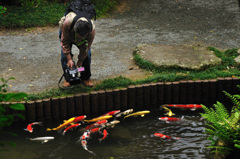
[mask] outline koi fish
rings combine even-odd
[[[155,133],[154,136],[159,137],[163,139],[169,139],[173,138],[174,139],[181,139],[178,137],[172,137],[159,133]]]
[[[110,115],[105,115],[107,116],[102,116],[95,118],[94,118],[90,120],[83,120],[86,122],[96,122],[102,120],[106,120],[112,118],[112,116]]]
[[[46,131],[59,130],[60,130],[72,123],[74,121],[75,117],[73,117],[69,119],[62,124],[57,127],[52,129],[48,128],[47,127]]]
[[[96,156],[96,154],[92,151],[88,150],[87,145],[87,141],[86,140],[82,140],[81,143],[83,148],[90,153]]]
[[[172,116],[176,114],[172,113],[172,111],[166,107],[162,107],[167,111],[169,111],[165,114],[164,115]]]
[[[49,140],[53,140],[55,138],[51,136],[45,136],[47,137],[42,137],[30,138],[26,138],[32,141],[42,141],[40,142],[45,143],[49,141]]]
[[[112,116],[118,113],[120,113],[120,110],[113,110],[115,111],[111,111],[105,114],[104,114],[100,116],[112,115]]]
[[[116,115],[117,119],[119,117],[125,116],[133,112],[133,109],[127,109],[129,110],[125,110],[124,112],[121,112],[117,114]]]
[[[171,107],[183,109],[189,109],[193,111],[195,111],[197,109],[202,109],[202,105],[198,104],[184,104],[186,105],[182,104],[166,104],[161,106],[164,107],[164,106],[167,107]]]
[[[27,128],[24,129],[24,130],[29,132],[32,133],[33,131],[32,125],[33,126],[34,125],[38,125],[42,126],[42,122],[34,122],[30,124],[28,124]]]
[[[80,137],[78,141],[85,140],[89,139],[90,137],[90,130],[86,130],[88,131],[85,131],[81,137]]]
[[[83,121],[86,117],[86,115],[82,115],[82,116],[75,117],[75,118],[73,122],[74,123],[78,123],[76,122]]]
[[[105,125],[103,124],[107,123],[107,120],[101,120],[99,121],[87,126],[85,129],[88,130],[95,127],[99,127]]]
[[[184,116],[182,118],[168,117],[159,117],[159,120],[163,121],[167,121],[165,122],[169,123],[169,121],[178,121],[182,120]]]
[[[99,142],[100,142],[107,137],[108,134],[106,129],[104,129],[102,133],[103,135],[103,136],[100,140],[99,138]]]
[[[139,116],[144,117],[146,113],[147,114],[151,112],[149,111],[138,111],[140,112],[136,112],[128,115],[124,117],[124,119],[128,117],[135,116],[133,117]]]
[[[108,123],[106,123],[104,127],[108,128],[111,127],[112,128],[117,124],[121,122],[117,120],[114,120]]]
[[[68,127],[63,131],[62,135],[65,135],[66,132],[71,129],[72,130],[74,128],[76,128],[82,124],[78,123],[73,125],[72,125]]]
[[[100,131],[100,128],[94,128],[90,130],[91,133],[95,133]]]

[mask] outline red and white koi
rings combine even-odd
[[[79,140],[86,140],[90,138],[90,130],[88,130],[84,132],[82,136],[81,136]]]
[[[100,140],[99,138],[99,142],[100,142],[107,137],[108,134],[106,129],[104,129],[102,133],[103,135],[103,136]]]
[[[173,138],[174,139],[181,139],[178,137],[172,137],[159,133],[155,133],[154,136],[159,137],[163,139],[169,139]]]
[[[162,121],[167,121],[165,122],[169,123],[169,121],[179,121],[183,119],[184,117],[183,115],[182,118],[168,117],[159,117],[158,119]]]
[[[33,131],[33,127],[31,126],[35,125],[39,125],[42,126],[42,122],[34,122],[30,124],[28,124],[27,128],[24,129],[24,130],[29,132],[32,133]]]
[[[87,141],[85,140],[81,140],[82,147],[87,151],[92,154],[94,155],[96,154],[92,151],[88,150],[87,145]]]
[[[111,116],[118,114],[119,112],[120,114],[120,110],[113,110],[115,111],[111,111],[100,116],[112,115]]]
[[[76,128],[82,124],[79,123],[77,123],[68,127],[63,131],[62,135],[66,135],[65,134],[68,130],[72,130],[72,129]]]
[[[202,105],[198,104],[164,104],[166,105],[162,105],[162,107],[171,107],[183,109],[189,109],[193,111],[195,111],[197,109],[202,109]]]
[[[85,129],[88,130],[96,127],[100,127],[105,125],[106,122],[107,124],[107,120],[101,120],[99,121],[87,126]]]

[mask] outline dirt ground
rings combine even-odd
[[[134,80],[142,78],[151,75],[151,73],[140,69],[136,66],[132,60],[132,53],[135,47],[139,44],[158,44],[165,45],[198,44],[215,47],[221,49],[236,48],[240,48],[240,12],[237,0],[210,0],[208,1],[196,0],[122,0],[117,9],[113,12],[111,17],[96,20],[96,36],[92,48],[92,64],[91,66],[92,74],[91,78],[95,84],[105,79],[116,77],[121,75]],[[6,79],[13,76],[17,79],[9,81],[10,86],[9,91],[17,92],[38,93],[53,88],[58,88],[58,82],[62,74],[60,59],[60,43],[58,37],[58,26],[53,27],[38,27],[12,30],[6,29],[0,31],[0,66],[1,76]],[[76,55],[78,51],[74,46],[72,52]]]

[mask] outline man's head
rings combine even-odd
[[[74,27],[74,31],[79,35],[84,37],[85,36],[91,32],[92,31],[91,24],[87,21],[78,20],[75,24]]]

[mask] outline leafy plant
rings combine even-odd
[[[0,14],[2,14],[6,12],[7,10],[7,8],[3,6],[0,6]]]
[[[221,153],[225,155],[226,155],[232,152],[235,148],[239,148],[240,150],[240,121],[239,123],[240,117],[240,112],[239,107],[240,109],[239,95],[232,95],[224,91],[224,92],[232,101],[235,105],[232,109],[230,113],[222,103],[218,102],[214,104],[212,108],[208,108],[205,106],[203,106],[204,113],[201,113],[201,116],[207,120],[208,122],[206,125],[209,127],[205,129],[206,133],[210,135],[207,139],[211,141],[211,146],[207,147],[210,148],[215,149],[211,152]]]
[[[0,88],[0,135],[7,134],[12,135],[16,135],[14,134],[9,132],[3,131],[3,128],[9,126],[13,123],[14,119],[14,117],[19,117],[23,119],[25,119],[24,118],[22,114],[11,114],[7,113],[7,110],[10,109],[17,111],[21,111],[25,110],[25,108],[23,104],[19,103],[12,104],[6,103],[9,102],[17,100],[21,100],[28,95],[25,93],[7,93],[7,89],[8,85],[7,82],[12,79],[14,79],[15,78],[10,78],[7,80],[6,80],[3,78],[1,78],[2,85],[1,83]],[[4,142],[0,142],[0,146],[4,146]],[[13,145],[13,143],[9,143],[12,145]]]

